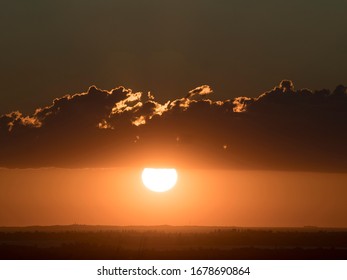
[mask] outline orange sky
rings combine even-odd
[[[260,171],[196,170],[178,169],[179,177],[176,187],[167,193],[152,193],[141,184],[141,169],[52,169],[0,169],[0,183],[1,187],[0,204],[0,226],[52,225],[60,224],[137,225],[209,225],[232,226],[300,226],[308,225],[330,227],[347,227],[347,219],[345,215],[347,208],[345,201],[347,194],[347,174],[311,173]]]
[[[84,1],[27,1],[12,0],[3,5],[0,21],[2,32],[0,79],[2,86],[0,108],[0,226],[48,225],[59,224],[146,225],[297,226],[347,227],[347,188],[347,104],[346,67],[347,62],[345,16],[347,1],[330,0],[329,5],[320,1],[256,1],[251,5],[245,1],[168,1]],[[149,192],[141,183],[141,168],[168,164],[178,167],[179,180],[174,190],[161,194]]]

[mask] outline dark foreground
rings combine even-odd
[[[73,225],[73,226],[38,227],[18,228],[0,228],[0,259],[12,259],[16,260],[25,259],[103,259],[246,259],[265,260],[269,259],[292,260],[315,259],[319,260],[338,259],[347,259],[347,229],[293,228],[228,228],[206,227],[106,227]]]

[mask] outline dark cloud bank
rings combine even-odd
[[[148,166],[170,166],[200,168],[227,168],[347,172],[347,87],[339,86],[332,92],[325,90],[312,91],[308,89],[295,90],[292,81],[282,81],[280,85],[256,98],[240,97],[234,99],[221,101],[216,100],[211,87],[204,85],[192,90],[181,98],[160,105],[150,93],[142,93],[119,87],[110,91],[101,90],[92,85],[86,93],[70,95],[55,99],[52,105],[37,109],[33,115],[24,116],[19,112],[13,112],[0,117],[0,166],[5,167],[41,167],[50,166],[73,167]]]

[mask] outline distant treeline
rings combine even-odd
[[[175,232],[155,230],[126,230],[77,231],[0,231],[0,259],[7,259],[347,259],[347,231],[309,230],[288,230],[290,231],[265,229],[218,229],[208,232]]]

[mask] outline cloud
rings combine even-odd
[[[197,87],[194,89],[189,91],[187,98],[190,98],[197,95],[203,96],[208,95],[212,93],[213,93],[213,91],[210,87],[209,85],[204,85]]]
[[[238,97],[233,100],[234,107],[235,106],[233,110],[235,111],[233,112],[239,112],[237,113],[245,112],[247,109],[247,105],[253,102],[254,100],[254,99],[247,97]]]
[[[42,125],[40,121],[37,118],[28,116],[23,117],[22,115],[19,111],[15,111],[13,112],[0,117],[0,125],[1,129],[5,132],[6,131],[11,132],[14,127],[39,127]]]
[[[146,164],[212,168],[271,169],[313,171],[347,172],[347,133],[345,126],[347,119],[347,88],[341,85],[332,92],[324,90],[295,89],[292,81],[284,80],[279,85],[255,98],[247,97],[240,97],[228,100],[213,100],[206,98],[213,92],[207,84],[191,90],[187,96],[160,104],[151,93],[134,92],[121,86],[109,91],[92,86],[87,92],[64,96],[56,99],[48,107],[38,108],[31,116],[24,116],[18,111],[0,116],[0,166],[8,167],[72,166],[77,167],[97,166],[142,165]]]

